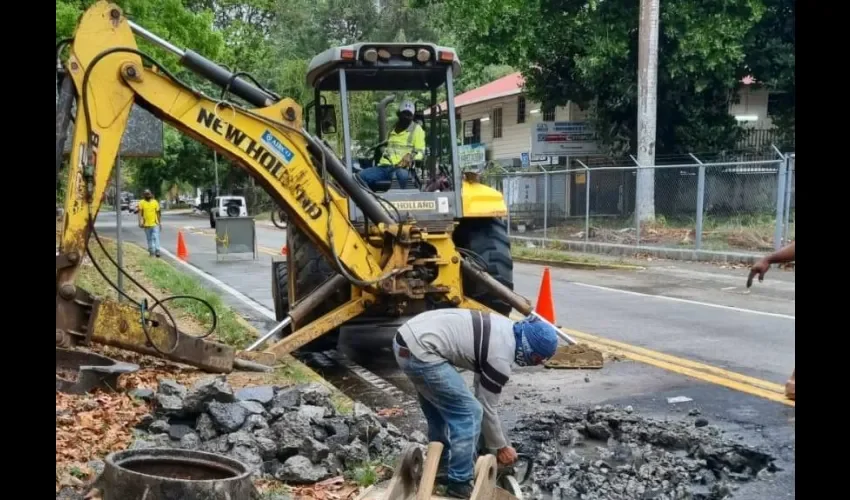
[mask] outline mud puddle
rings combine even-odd
[[[640,417],[632,412],[608,407],[589,410],[573,409],[520,417],[511,435],[519,452],[533,456],[534,469],[531,477],[523,487],[528,498],[540,499],[585,500],[655,499],[660,500],[715,500],[734,498],[734,493],[742,483],[766,478],[778,470],[769,454],[731,441],[715,428],[706,426],[698,428],[690,421],[664,422]]]

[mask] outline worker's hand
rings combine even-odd
[[[506,446],[498,450],[497,455],[497,459],[500,465],[510,465],[516,462],[518,458],[518,454],[514,448],[510,446]]]
[[[749,273],[746,286],[749,288],[752,286],[753,278],[758,274],[759,282],[763,281],[765,273],[770,269],[770,263],[767,258],[763,258],[752,266]]]

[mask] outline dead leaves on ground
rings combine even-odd
[[[124,394],[108,394],[101,392],[83,396],[77,396],[56,392],[56,485],[57,491],[63,486],[78,486],[80,481],[92,478],[93,472],[87,464],[91,460],[101,460],[109,453],[126,449],[132,441],[132,429],[143,415],[149,412],[148,406]]]
[[[294,499],[313,500],[350,500],[355,499],[361,488],[355,484],[347,483],[342,476],[336,476],[308,486],[288,487],[281,487],[279,482],[267,480],[260,480],[254,483],[262,494],[267,494],[277,492],[284,492]]]
[[[379,417],[390,418],[402,416],[404,415],[404,409],[396,407],[388,408],[379,409],[376,413]]]

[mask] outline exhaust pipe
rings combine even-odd
[[[394,101],[396,97],[395,95],[389,95],[382,99],[377,105],[379,136],[379,143],[384,142],[387,138],[387,122],[386,109],[387,105]]]

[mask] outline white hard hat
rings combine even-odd
[[[407,111],[411,113],[411,114],[415,114],[415,105],[413,101],[409,100],[406,100],[401,103],[399,110],[399,113]]]

